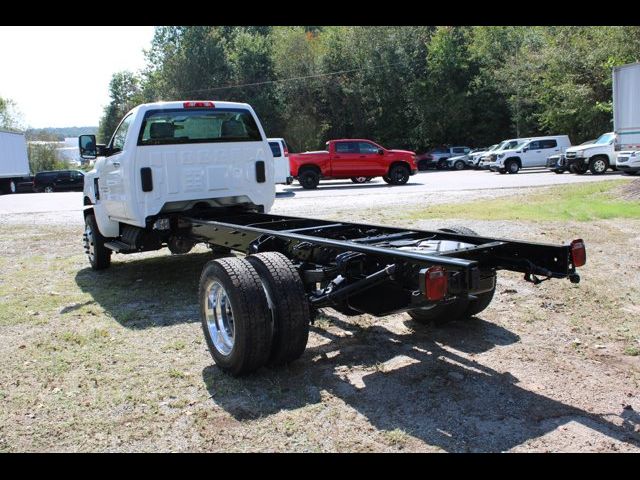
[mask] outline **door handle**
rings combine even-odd
[[[122,164],[118,161],[113,161],[111,162],[114,167],[118,167]]]
[[[360,155],[359,158],[366,158],[366,156],[364,155]]]

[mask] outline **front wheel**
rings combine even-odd
[[[454,167],[455,170],[463,170],[465,167],[465,162],[461,160],[459,160],[455,162]]]
[[[306,170],[299,175],[299,182],[304,189],[314,189],[318,186],[320,178],[319,174],[313,170]]]
[[[505,166],[505,168],[509,174],[516,174],[520,171],[520,166],[517,161],[509,161]]]
[[[441,170],[447,168],[448,164],[447,159],[441,159],[437,161],[436,168]]]
[[[106,240],[99,231],[94,215],[90,214],[85,217],[85,231],[83,236],[85,253],[86,253],[93,270],[100,270],[108,268],[110,265],[112,251],[104,246],[105,240]]]
[[[44,187],[43,191],[46,193],[53,193],[55,191],[53,186],[49,185],[48,185]]]
[[[604,174],[609,166],[608,162],[605,158],[601,157],[594,157],[589,163],[589,169],[593,175],[599,175]]]
[[[389,179],[388,183],[392,185],[401,185],[406,184],[409,178],[410,174],[409,168],[404,165],[397,164],[391,167],[388,177]],[[382,178],[385,179],[385,177]]]

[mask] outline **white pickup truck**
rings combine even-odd
[[[617,154],[615,150],[615,132],[609,132],[602,135],[591,144],[574,146],[566,149],[565,158],[566,164],[571,173],[583,174],[590,170],[593,175],[604,174],[610,168],[615,170],[616,158]]]
[[[214,254],[201,272],[198,297],[201,323],[208,348],[218,367],[233,375],[247,374],[264,366],[291,363],[304,353],[313,316],[322,308],[332,308],[347,316],[365,313],[377,316],[406,312],[417,323],[435,324],[473,317],[488,307],[495,293],[497,271],[503,269],[525,273],[524,279],[535,284],[550,278],[567,278],[576,284],[580,279],[575,269],[586,262],[585,244],[580,238],[561,246],[484,237],[462,226],[429,231],[268,214],[275,200],[273,155],[260,122],[249,104],[200,100],[143,104],[126,114],[107,145],[97,145],[93,134],[79,137],[81,157],[96,160],[94,169],[86,175],[84,191],[84,246],[93,270],[109,268],[112,252],[126,254],[168,248],[174,254],[187,253],[198,242],[209,246]],[[105,281],[105,276],[96,276],[95,282]]]

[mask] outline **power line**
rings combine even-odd
[[[284,79],[268,80],[260,82],[249,83],[245,84],[231,85],[219,87],[212,87],[180,92],[183,94],[188,94],[202,92],[210,92],[214,91],[255,86],[292,81],[299,80],[304,80],[314,78],[330,76],[359,71],[369,68],[380,69],[380,68],[389,67],[400,65],[405,62],[397,62],[388,64],[362,68],[357,68],[331,72],[311,75],[296,77],[292,77]]]

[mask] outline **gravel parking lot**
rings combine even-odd
[[[92,272],[81,249],[81,193],[28,194],[0,196],[0,363],[0,451],[414,451],[418,452],[517,451],[640,452],[640,358],[637,354],[640,287],[640,219],[583,222],[412,220],[400,217],[404,209],[426,202],[443,203],[511,195],[517,202],[543,185],[560,182],[588,182],[621,177],[614,173],[598,177],[538,172],[513,176],[467,171],[420,173],[405,187],[388,187],[380,181],[367,185],[328,181],[316,191],[304,191],[296,185],[281,188],[273,211],[286,214],[390,224],[424,229],[463,223],[482,234],[558,243],[582,236],[587,244],[588,257],[579,286],[557,280],[533,286],[514,273],[500,273],[494,303],[472,322],[455,322],[442,328],[417,325],[405,314],[377,318],[367,315],[348,317],[326,308],[313,327],[304,357],[285,369],[263,369],[248,378],[234,379],[219,372],[204,345],[196,301],[198,275],[211,254],[200,245],[188,256],[173,256],[164,251],[116,257],[110,271]]]

